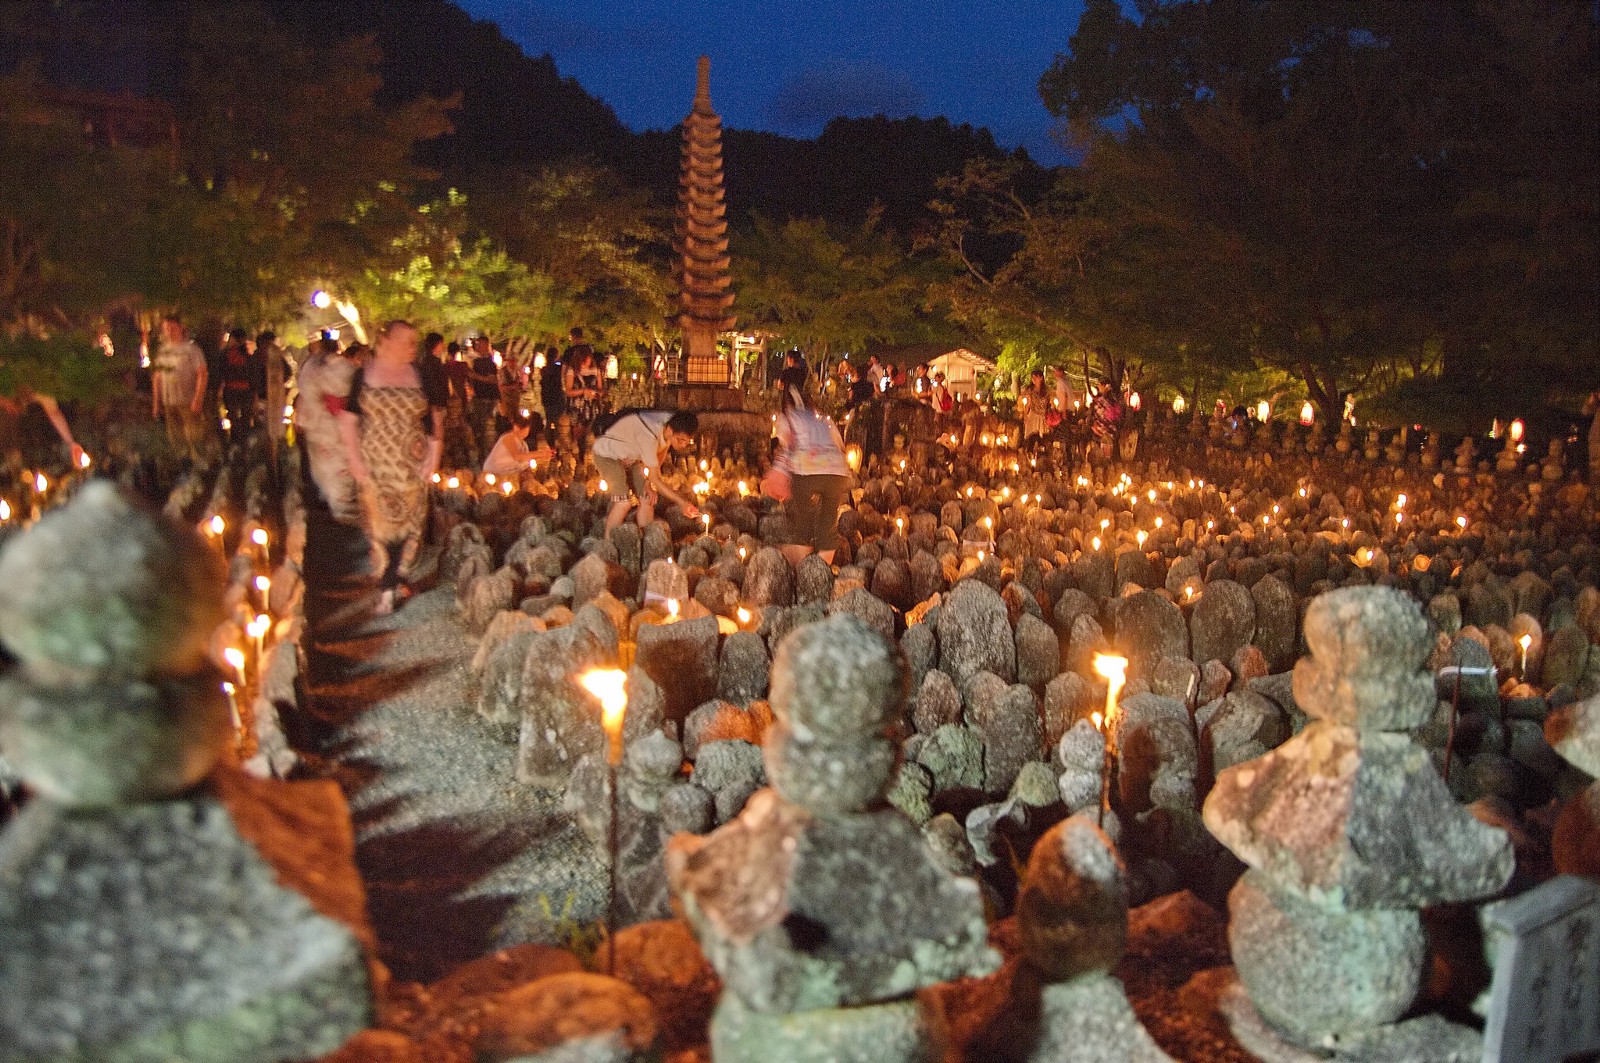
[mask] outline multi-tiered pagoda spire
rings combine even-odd
[[[721,121],[712,106],[709,87],[710,58],[699,57],[697,87],[691,112],[684,120],[679,202],[675,232],[674,278],[678,282],[680,311],[675,320],[683,332],[689,383],[728,383],[728,361],[717,357],[717,335],[732,330],[736,319],[728,312],[735,298],[730,286],[726,212],[721,145]]]

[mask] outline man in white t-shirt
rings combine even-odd
[[[630,492],[638,499],[637,523],[644,529],[654,520],[654,506],[658,493],[676,503],[691,520],[699,515],[694,502],[661,482],[660,467],[670,451],[682,452],[693,446],[699,420],[692,411],[643,410],[621,414],[593,444],[591,456],[612,500],[605,527],[607,532],[621,524],[632,507]]]
[[[208,381],[207,363],[199,346],[187,337],[185,329],[177,317],[169,315],[162,323],[163,341],[152,361],[152,417],[164,419],[169,442],[177,452],[198,461],[208,426],[204,413],[204,403]]]

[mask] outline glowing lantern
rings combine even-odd
[[[1172,405],[1172,410],[1175,415],[1182,415],[1186,408],[1186,403],[1184,398],[1180,395],[1173,400]]]
[[[1269,420],[1271,416],[1271,405],[1269,401],[1265,400],[1261,400],[1257,405],[1256,410],[1257,419],[1263,423]]]
[[[856,444],[850,444],[846,450],[846,457],[847,463],[852,472],[859,472],[863,458],[862,450],[860,446]]]
[[[1315,418],[1315,412],[1313,404],[1308,400],[1301,406],[1299,421],[1301,425],[1309,427],[1314,424]]]
[[[1509,427],[1509,438],[1514,443],[1520,443],[1523,439],[1525,428],[1524,423],[1520,418],[1512,421]]]
[[[1131,410],[1139,410],[1142,401],[1140,394],[1136,391],[1130,393],[1128,400],[1128,405]]]

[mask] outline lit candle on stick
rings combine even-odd
[[[622,739],[622,728],[627,708],[626,673],[619,669],[596,669],[585,672],[580,678],[580,684],[602,704],[601,724],[608,741],[607,763],[614,767],[620,764],[623,750]]]
[[[1100,822],[1103,828],[1105,816],[1110,810],[1111,778],[1114,770],[1116,757],[1115,737],[1115,721],[1118,705],[1118,697],[1126,679],[1127,658],[1116,655],[1097,654],[1094,659],[1094,666],[1097,673],[1107,679],[1108,685],[1103,725],[1102,729],[1105,740],[1105,751],[1102,768]]]
[[[247,626],[247,633],[255,640],[256,662],[258,677],[263,666],[265,636],[271,625],[270,617],[265,614],[257,614],[256,618]]]
[[[228,699],[233,724],[236,730],[241,728],[242,722],[237,699],[237,687],[233,682],[223,681],[222,687]]]
[[[227,647],[223,652],[224,661],[235,671],[240,686],[245,685],[245,668],[246,658],[244,652],[236,647]]]
[[[594,669],[579,676],[579,683],[602,704],[601,725],[607,740],[607,773],[609,809],[608,832],[609,862],[607,911],[608,973],[615,973],[615,936],[612,932],[618,861],[618,794],[617,771],[623,756],[622,732],[627,706],[626,673],[618,669]]]
[[[1527,658],[1529,649],[1533,640],[1531,634],[1524,634],[1517,640],[1520,647],[1520,660],[1519,677],[1526,678]]]

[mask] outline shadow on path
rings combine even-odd
[[[556,941],[602,912],[604,871],[569,818],[559,811],[560,795],[515,782],[515,747],[500,740],[472,708],[469,664],[478,640],[462,628],[450,587],[421,592],[388,617],[375,617],[366,542],[359,531],[334,524],[326,513],[308,515],[305,574],[309,695],[290,737],[323,773],[339,782],[350,802],[357,838],[357,857],[383,959],[400,979],[431,981],[464,961],[523,940]],[[546,917],[566,911],[571,921]]]

